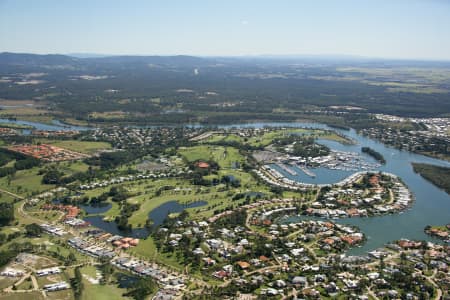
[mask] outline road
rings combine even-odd
[[[0,188],[0,192],[3,193],[9,194],[9,195],[19,199],[21,200],[25,200],[25,198],[23,197],[8,191]]]

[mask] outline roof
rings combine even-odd
[[[204,162],[199,162],[195,165],[197,165],[197,167],[202,168],[209,168],[210,166],[208,163]]]
[[[241,269],[245,269],[250,267],[250,264],[248,262],[242,261],[238,261],[237,263],[240,267]]]

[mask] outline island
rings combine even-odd
[[[385,164],[386,162],[386,161],[382,154],[369,147],[362,147],[361,150],[364,153],[366,153],[371,156],[382,164]]]
[[[450,168],[448,167],[438,166],[429,164],[419,163],[412,163],[413,169],[414,171],[438,187],[450,194]]]

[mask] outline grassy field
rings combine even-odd
[[[313,130],[310,129],[296,128],[289,129],[277,130],[262,134],[261,136],[257,136],[246,139],[242,137],[232,134],[223,135],[223,134],[212,135],[207,139],[202,142],[205,144],[209,143],[224,142],[237,142],[242,144],[246,144],[257,147],[263,146],[264,147],[270,145],[274,139],[280,138],[284,136],[293,134],[300,135],[306,135],[315,137],[325,139],[336,141],[342,143],[351,143],[351,141],[345,138],[334,133],[329,133],[325,131],[317,129]]]
[[[345,67],[337,68],[337,71],[345,73],[345,76],[333,77],[324,80],[342,80],[357,81],[371,85],[380,86],[385,86],[388,92],[406,92],[423,94],[444,93],[448,93],[450,90],[440,87],[450,80],[450,72],[448,69],[434,68],[422,68],[400,67],[393,68],[389,67],[385,68],[346,67]],[[365,76],[354,76],[351,74],[362,74]],[[387,80],[379,80],[383,78]],[[412,78],[414,81],[410,82]],[[415,82],[421,82],[419,84]]]
[[[6,193],[2,193],[0,190],[0,202],[6,202],[10,203],[14,201],[14,197]]]
[[[17,171],[14,175],[0,178],[0,188],[24,197],[31,195],[32,192],[39,193],[56,187],[53,185],[42,184],[42,179],[43,175],[39,175],[38,172],[43,167],[35,167],[30,169]],[[88,165],[81,161],[77,161],[73,162],[62,162],[54,164],[57,168],[65,173],[65,175],[70,175],[76,172],[83,172],[88,169]],[[0,201],[10,201],[13,197],[5,193],[1,193]],[[52,164],[44,164],[46,166]]]
[[[58,165],[58,169],[65,173],[67,175],[69,175],[78,172],[84,172],[88,170],[89,166],[85,163],[81,161],[69,161],[67,162],[60,162]]]
[[[6,128],[19,129],[31,129],[34,127],[27,125],[18,124],[12,123],[8,123],[0,122],[0,127]]]
[[[122,296],[126,291],[125,289],[121,289],[115,286],[111,285],[92,284],[87,280],[83,278],[84,288],[83,293],[81,299],[86,300],[93,300],[91,299],[100,300],[113,300],[128,299],[132,298]]]
[[[89,141],[67,140],[59,140],[41,139],[37,139],[36,142],[39,142],[49,144],[70,150],[87,154],[91,154],[101,150],[107,149],[111,149],[111,144],[104,142]]]
[[[24,107],[12,107],[0,110],[0,118],[8,117],[12,116],[20,120],[28,121],[37,122],[48,124],[52,124],[53,118],[47,110],[41,107],[37,106],[30,107],[26,106]]]
[[[180,271],[183,269],[183,266],[177,262],[176,258],[170,254],[163,254],[158,252],[152,238],[148,237],[147,239],[140,241],[139,245],[131,250],[132,254],[146,259],[155,260],[160,263],[173,268]]]
[[[42,184],[42,175],[38,175],[39,167],[36,167],[26,170],[17,171],[11,178],[5,177],[0,178],[0,185],[1,189],[6,190],[11,192],[25,197],[29,195],[33,192],[41,192],[49,189],[54,188],[54,185],[48,185]]]
[[[230,147],[215,146],[205,145],[196,146],[187,148],[184,147],[179,149],[179,154],[184,157],[187,161],[192,162],[199,160],[211,160],[215,161],[219,164],[221,168],[232,168],[233,163],[237,162],[241,163],[244,162],[244,157],[238,153],[240,152],[236,148]]]
[[[1,294],[0,295],[0,299],[3,300],[41,300],[45,299],[41,293],[37,291],[34,292],[26,293]]]
[[[106,285],[91,283],[86,277],[93,278],[91,279],[96,279],[96,273],[97,269],[92,266],[87,266],[80,269],[83,276],[83,280],[84,288],[83,293],[81,299],[85,300],[89,300],[93,299],[98,300],[109,300],[130,299],[127,297],[122,296],[126,291],[126,289],[121,289],[116,286],[112,284],[106,284]]]

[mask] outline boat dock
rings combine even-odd
[[[284,164],[280,163],[277,163],[276,165],[288,173],[293,176],[297,175],[297,172],[288,167]]]
[[[314,173],[309,169],[305,166],[298,165],[299,170],[300,169],[307,175],[314,178],[315,177],[316,177],[315,173]]]

